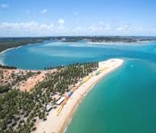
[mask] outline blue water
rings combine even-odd
[[[40,44],[30,45],[10,50],[6,52],[0,56],[0,60],[3,60],[3,63],[7,65],[15,66],[19,68],[26,69],[42,69],[45,67],[65,65],[77,62],[96,61],[101,61],[110,58],[115,58],[113,57],[122,58],[131,58],[144,59],[156,62],[156,43],[140,44],[130,44],[124,45],[124,46],[119,44],[103,45],[98,44],[94,45],[92,44],[88,44],[85,42],[68,43],[56,42],[47,42]]]
[[[149,62],[145,62],[141,60],[129,60],[118,70],[110,74],[106,77],[93,88],[78,108],[68,128],[67,129],[66,133],[156,133],[156,81],[156,68],[155,64],[150,64]]]
[[[71,43],[53,42],[55,43],[44,42],[46,43],[25,46],[8,51],[1,55],[0,54],[0,58],[5,64],[10,65],[16,66],[23,69],[42,69],[47,66],[54,66],[65,65],[76,62],[99,61],[111,58],[122,58],[126,61],[119,69],[113,72],[106,77],[97,84],[89,93],[84,99],[76,111],[72,120],[67,129],[66,133],[156,133],[156,65],[156,43],[154,42],[142,44],[113,44],[103,45],[97,44],[95,45],[84,42]]]

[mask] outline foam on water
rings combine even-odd
[[[2,58],[0,58],[0,63],[1,65],[5,65]]]
[[[1,65],[5,65],[4,61],[5,59],[5,51],[4,51],[0,53],[0,63]]]

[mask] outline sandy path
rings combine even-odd
[[[39,82],[43,81],[46,76],[47,71],[45,70],[41,70],[43,71],[39,71],[42,73],[33,76],[27,79],[27,81],[23,82],[21,82],[19,87],[21,91],[26,91],[24,90],[28,91],[32,90],[38,82]],[[58,71],[55,69],[51,70],[49,70],[49,73],[52,73]],[[38,72],[36,71],[31,71],[34,72]]]
[[[34,88],[37,83],[43,81],[44,77],[45,77],[45,73],[44,72],[40,72],[42,73],[35,76],[31,76],[33,77],[28,78],[28,80],[23,83],[24,82],[21,83],[19,87],[21,91],[26,91],[24,90],[29,91]]]

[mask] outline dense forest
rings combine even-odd
[[[37,38],[0,38],[0,52],[9,48],[17,47],[19,46],[35,43],[39,43],[43,41]]]
[[[48,112],[46,112],[46,106],[47,104],[51,104],[55,108],[56,99],[51,96],[53,96],[57,93],[61,94],[62,96],[65,92],[69,92],[71,88],[68,86],[75,85],[81,79],[86,76],[87,76],[98,68],[98,63],[96,62],[92,62],[94,63],[84,63],[80,64],[78,63],[70,65],[65,67],[61,67],[57,68],[57,72],[55,72],[52,74],[47,74],[46,79],[41,82],[40,82],[36,85],[32,91],[28,92],[22,92],[16,89],[12,89],[7,87],[8,86],[0,86],[0,133],[29,133],[33,131],[34,130],[36,130],[35,123],[38,119],[41,119],[45,121],[48,114]]]

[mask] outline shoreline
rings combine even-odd
[[[137,45],[135,46],[139,45],[140,47],[140,44],[150,43],[153,42],[151,43],[155,42],[156,42],[156,41],[144,41],[130,42],[92,42],[88,41],[87,43],[89,44],[93,44],[93,45],[97,44],[104,45],[111,45],[109,44],[114,45],[134,45],[132,46]]]
[[[156,42],[156,41],[143,41],[129,42],[121,42],[123,41],[117,42],[110,42],[112,41],[107,42],[103,41],[105,42],[97,42],[99,41],[96,42],[88,41],[85,43],[94,45],[98,44],[97,45],[99,44],[100,45],[124,45],[122,46],[127,45],[140,46],[140,44],[147,45],[145,44]],[[28,44],[22,45],[9,48],[7,48],[4,50],[0,52],[0,56],[6,52],[13,49],[17,49],[22,47],[32,45],[37,44],[39,43],[31,43],[33,44],[30,43]],[[8,65],[4,63],[3,58],[1,61],[0,59],[0,64],[4,66],[4,65]],[[69,43],[73,44],[74,43],[79,43],[77,42],[65,42],[59,41],[60,44],[60,42],[65,43]],[[43,41],[42,43],[44,43]]]
[[[4,50],[0,52],[0,56],[2,56],[2,54],[4,54],[6,52],[11,50],[20,48],[26,46],[33,45],[33,43],[31,44],[27,44],[13,47],[9,48],[7,48]],[[6,64],[1,60],[0,63],[0,65],[4,65],[2,66],[8,65]],[[17,69],[19,69],[18,67]]]
[[[13,49],[14,48],[9,48],[0,52],[0,56],[1,56],[6,52]],[[0,59],[0,65],[3,65],[4,67],[5,64],[3,60],[3,57],[1,61]]]
[[[0,56],[2,56],[5,52],[15,49],[22,47],[23,46],[18,46],[16,47],[8,48],[0,52]],[[0,65],[6,66],[4,65],[6,65],[3,60],[4,59],[0,60]]]
[[[84,91],[84,95],[81,95],[80,99],[79,99],[73,108],[73,111],[72,109],[68,117],[64,122],[64,123],[62,127],[58,133],[65,133],[69,125],[73,118],[73,116],[77,109],[81,103],[82,101],[85,97],[93,88],[98,82],[102,80],[103,77],[101,77],[98,81],[91,86],[90,87],[88,90],[87,89],[85,93]]]
[[[97,76],[97,71],[95,71],[93,72],[91,77],[88,80],[78,87],[78,88],[69,99],[65,105],[64,105],[62,110],[60,114],[58,115],[57,116],[57,111],[58,109],[61,105],[56,109],[54,111],[54,109],[50,111],[46,121],[45,122],[40,120],[36,124],[37,129],[32,133],[44,133],[42,132],[48,133],[52,133],[50,132],[57,133],[61,133],[65,132],[72,119],[73,115],[83,99],[94,86],[95,85],[109,73],[115,70],[123,64],[124,60],[118,59],[110,59],[110,60],[99,62],[99,66],[98,70],[99,74]]]

